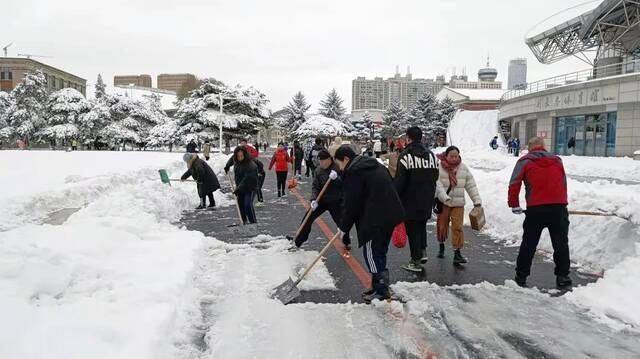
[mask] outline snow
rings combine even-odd
[[[124,96],[133,100],[142,101],[146,100],[149,96],[156,95],[160,98],[161,107],[164,111],[177,109],[177,96],[174,92],[170,91],[149,88],[137,87],[120,87],[106,86],[106,92],[107,94]]]
[[[463,89],[453,88],[447,87],[450,91],[458,93],[463,96],[467,97],[471,101],[499,101],[504,93],[508,90],[498,89]]]
[[[304,123],[302,123],[298,129],[294,131],[293,135],[299,138],[304,138],[325,137],[332,138],[338,136],[344,135],[347,131],[345,124],[337,120],[316,114],[308,116]]]

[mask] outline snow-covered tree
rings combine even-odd
[[[88,144],[92,141],[97,141],[106,140],[101,138],[101,132],[107,125],[111,123],[111,117],[110,108],[106,99],[110,95],[106,95],[98,99],[90,100],[91,105],[91,109],[86,113],[80,117],[81,128],[83,135],[83,143]]]
[[[100,74],[98,74],[97,80],[95,86],[95,98],[98,99],[103,98],[106,94],[106,86],[104,83]]]
[[[9,94],[5,92],[0,91],[0,140],[7,139],[11,136],[11,132],[4,115],[9,107],[11,106],[11,102]]]
[[[374,128],[373,117],[367,110],[361,118],[352,120],[351,124],[353,128],[351,135],[356,139],[364,142],[372,140],[374,136]]]
[[[407,116],[406,112],[398,100],[391,102],[391,103],[385,112],[383,116],[383,121],[380,131],[381,135],[386,138],[390,138],[395,137],[400,135],[406,131]]]
[[[147,140],[147,145],[153,147],[169,146],[170,150],[172,150],[173,145],[180,142],[179,130],[178,121],[167,117],[166,122],[158,124],[152,128],[149,132]]]
[[[343,122],[320,115],[312,115],[307,118],[295,131],[291,134],[293,138],[302,140],[320,138],[332,139],[337,136],[346,135],[349,131]]]
[[[91,104],[81,93],[74,89],[66,88],[55,92],[50,95],[46,108],[45,123],[43,127],[38,133],[38,135],[57,143],[66,141],[72,138],[79,139],[85,139],[90,136],[91,128],[84,127],[85,123],[80,119],[91,110]]]
[[[20,137],[28,144],[29,138],[39,130],[44,123],[44,111],[47,100],[46,81],[44,74],[41,70],[37,70],[33,73],[27,73],[23,81],[14,88],[10,95],[10,105],[5,114],[5,119],[10,132],[14,135]]]
[[[222,122],[223,130],[227,133],[231,133],[241,136],[256,133],[258,124],[270,116],[265,106],[268,102],[266,95],[253,87],[243,88],[238,85],[232,88],[213,78],[209,78],[200,81],[200,86],[191,92],[190,96],[180,101],[177,113],[179,129],[179,133],[183,140],[187,138],[197,137],[203,139],[213,140],[218,132],[221,121],[218,116],[220,95],[223,99],[223,108],[224,118]]]
[[[291,133],[298,129],[305,121],[306,117],[305,115],[311,106],[307,101],[305,96],[301,92],[297,92],[294,96],[292,100],[285,108],[287,113],[286,118],[287,119],[286,123],[279,124],[284,128]]]
[[[439,115],[438,111],[439,103],[431,93],[424,93],[416,102],[416,103],[409,113],[405,129],[412,126],[420,127],[424,133],[431,123],[438,120]]]
[[[324,100],[320,102],[320,106],[319,113],[324,116],[338,120],[344,122],[346,111],[343,105],[343,101],[334,88],[326,96]]]
[[[448,96],[444,99],[437,102],[435,114],[428,126],[424,131],[425,134],[429,143],[434,144],[438,143],[440,138],[443,144],[446,143],[447,130],[450,122],[453,118],[456,112],[456,109],[452,101]]]

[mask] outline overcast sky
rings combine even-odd
[[[157,74],[190,72],[200,77],[214,77],[230,84],[252,85],[266,93],[271,102],[269,107],[276,110],[287,104],[295,92],[302,91],[315,108],[329,90],[336,88],[350,110],[351,102],[351,80],[358,76],[392,76],[397,64],[404,75],[409,64],[414,77],[431,78],[439,74],[450,76],[454,66],[459,74],[465,66],[471,79],[476,79],[477,70],[485,64],[488,52],[506,89],[508,59],[515,57],[527,57],[529,65],[529,81],[587,68],[586,64],[572,58],[552,65],[539,64],[524,43],[524,36],[536,24],[555,13],[585,1],[581,0],[331,0],[316,1],[168,0],[3,0],[0,8],[4,15],[0,41],[0,48],[13,41],[9,56],[26,53],[54,56],[36,59],[88,79],[88,86],[94,85],[97,74],[101,73],[106,83],[111,86],[114,74],[151,74],[155,87]]]

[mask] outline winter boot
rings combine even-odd
[[[362,295],[363,299],[364,297],[373,295],[375,293],[375,289],[372,287],[371,287],[362,292]]]
[[[420,261],[416,261],[412,260],[407,264],[402,266],[402,269],[404,269],[411,272],[421,273],[424,269],[422,266]]]
[[[517,274],[516,275],[514,279],[514,280],[518,286],[523,287],[521,288],[526,288],[527,286],[526,279],[527,279],[526,277],[522,277]]]
[[[461,254],[460,250],[458,248],[456,251],[455,249],[453,263],[455,265],[463,264],[467,263],[467,260]]]
[[[258,207],[264,207],[264,202],[260,201],[256,203],[255,206]]]
[[[557,276],[556,277],[556,283],[558,288],[562,288],[571,286],[572,284],[572,279],[567,275],[559,275]]]
[[[440,243],[439,246],[439,251],[437,257],[440,258],[444,258],[444,255],[445,247],[444,243]]]
[[[294,244],[288,248],[288,251],[293,253],[294,252],[300,251],[298,250],[301,248],[296,245]]]
[[[427,255],[426,249],[423,249],[422,254],[422,258],[421,256],[420,262],[423,264],[427,263],[428,260]]]
[[[197,210],[205,209],[206,207],[206,205],[205,198],[202,198],[200,204],[196,209]]]
[[[370,304],[374,299],[383,300],[387,300],[391,298],[391,293],[389,289],[389,277],[388,270],[385,270],[381,273],[376,273],[372,274],[372,286],[374,290],[374,294],[366,295],[362,298],[366,304]]]

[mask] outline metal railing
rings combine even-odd
[[[631,61],[599,66],[597,65],[592,68],[565,74],[533,82],[521,86],[521,88],[507,91],[501,98],[501,102],[510,100],[514,98],[529,94],[534,93],[553,88],[587,81],[597,79],[602,79],[608,77],[632,73],[640,71],[640,60]]]

